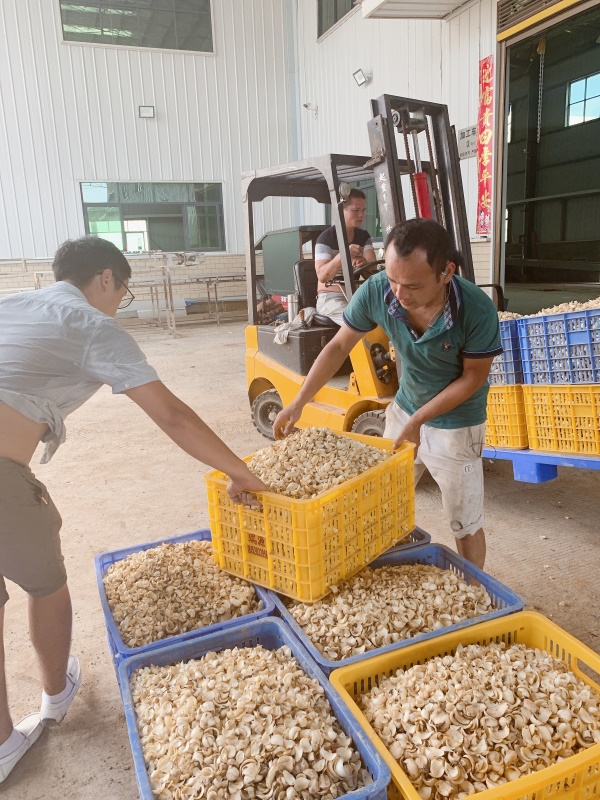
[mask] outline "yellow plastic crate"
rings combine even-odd
[[[529,443],[530,449],[551,452],[600,455],[600,384],[580,385],[527,385],[523,386]]]
[[[329,679],[356,718],[357,722],[378,749],[392,772],[392,780],[388,789],[388,800],[420,800],[419,795],[406,774],[373,729],[355,702],[355,698],[366,693],[384,677],[436,657],[454,654],[459,643],[484,645],[494,642],[505,642],[507,647],[517,642],[543,650],[566,663],[571,671],[599,693],[600,687],[582,671],[581,666],[592,671],[596,676],[600,675],[600,656],[546,618],[537,612],[523,611],[428,640],[333,671]],[[559,797],[574,800],[590,800],[600,795],[600,745],[595,745],[540,771],[474,795],[479,800],[554,800]]]
[[[495,447],[517,449],[528,448],[528,439],[522,385],[496,385],[490,387],[487,404],[486,445]]]
[[[257,493],[263,510],[256,511],[231,502],[226,492],[227,478],[217,470],[206,474],[210,523],[215,560],[223,570],[297,600],[314,602],[330,593],[330,587],[353,575],[403,538],[414,528],[414,444],[404,444],[389,458],[358,476],[312,499],[300,500],[269,492]],[[344,433],[343,435],[383,450],[393,451],[393,442],[387,439]]]

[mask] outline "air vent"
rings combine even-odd
[[[556,5],[557,0],[499,0],[498,5],[498,34],[544,10],[551,6]]]

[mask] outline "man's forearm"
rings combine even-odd
[[[341,267],[341,256],[339,253],[330,260],[317,267],[317,275],[320,282],[325,283],[333,279],[339,271]]]

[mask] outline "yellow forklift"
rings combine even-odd
[[[332,224],[335,225],[342,265],[344,295],[350,300],[360,280],[385,267],[382,260],[368,263],[356,271],[352,269],[342,204],[354,185],[375,184],[383,237],[399,222],[408,217],[403,195],[409,190],[408,216],[432,217],[445,226],[452,237],[459,257],[461,275],[474,282],[474,274],[455,132],[449,124],[447,106],[385,95],[372,102],[373,116],[368,125],[372,157],[332,154],[242,175],[242,182],[246,229],[246,252],[249,323],[246,329],[246,369],[249,399],[253,423],[264,436],[273,439],[272,426],[278,412],[293,400],[319,353],[337,332],[338,326],[327,318],[314,313],[311,324],[289,331],[286,343],[277,344],[275,324],[262,324],[257,299],[257,289],[265,297],[297,295],[299,311],[316,307],[317,279],[314,256],[316,240],[326,226],[305,226],[270,232],[255,243],[254,228],[254,205],[270,197],[309,198],[330,207]],[[384,411],[398,389],[398,372],[400,368],[386,334],[378,327],[358,343],[341,369],[304,409],[299,427],[324,426],[334,430],[381,436],[385,426]],[[263,284],[257,287],[257,253],[262,253]],[[403,138],[406,158],[398,158],[396,136]],[[501,289],[497,286],[499,307],[505,307]],[[428,159],[420,159],[423,146],[427,147]]]

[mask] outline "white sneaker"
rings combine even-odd
[[[82,677],[80,665],[76,656],[69,656],[66,680],[66,685],[70,690],[66,698],[59,703],[53,703],[44,692],[42,695],[42,701],[40,715],[42,725],[48,727],[52,727],[61,723],[66,714],[68,709],[80,686]]]
[[[4,781],[18,762],[29,749],[37,740],[41,734],[44,728],[41,722],[39,713],[34,713],[29,715],[16,725],[14,729],[20,734],[19,739],[14,748],[9,754],[0,756],[0,784]]]

